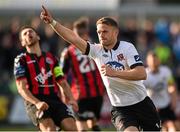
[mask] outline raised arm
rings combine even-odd
[[[40,15],[40,18],[46,23],[50,25],[51,25],[51,26],[56,33],[63,38],[63,39],[71,44],[75,45],[83,54],[85,53],[87,45],[87,42],[74,33],[73,31],[65,27],[58,22],[54,20],[52,16],[48,10],[43,6],[42,7],[42,11]]]

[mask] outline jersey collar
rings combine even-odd
[[[115,45],[112,49],[115,50],[119,47],[120,41],[117,41]],[[108,53],[108,49],[105,48],[105,47],[103,47],[106,53],[107,51]]]

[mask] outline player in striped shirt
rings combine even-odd
[[[75,111],[78,111],[78,107],[77,103],[73,97],[71,93],[70,88],[67,82],[64,78],[62,70],[58,64],[59,64],[58,60],[51,53],[47,52],[42,52],[40,48],[39,42],[40,38],[36,31],[32,27],[26,26],[20,30],[19,36],[22,46],[26,48],[26,52],[19,55],[15,58],[14,65],[14,73],[16,81],[17,88],[19,93],[25,101],[25,105],[28,115],[31,119],[34,124],[42,131],[55,131],[57,126],[64,130],[77,130],[74,119],[72,113],[65,104],[61,101],[59,96],[60,92],[59,85],[63,88],[63,91],[69,101],[68,103],[72,105]]]
[[[77,116],[78,121],[77,122],[77,126],[80,131],[85,130],[91,130],[96,131],[100,130],[99,126],[98,126],[97,122],[99,119],[103,101],[103,97],[105,88],[98,69],[94,61],[85,55],[81,55],[83,54],[73,45],[68,46],[70,47],[64,49],[64,53],[62,51],[61,62],[63,68],[63,72],[68,76],[69,74],[71,77],[71,90],[73,94],[75,99],[78,101],[79,109]],[[75,22],[74,21],[73,28],[74,32],[78,35],[85,40],[89,40],[89,30],[87,18],[80,18],[80,19]]]

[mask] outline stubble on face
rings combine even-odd
[[[38,36],[32,29],[26,29],[22,32],[21,37],[25,47],[28,46],[29,47],[33,46],[39,41]]]
[[[113,46],[113,43],[117,40],[114,40],[118,37],[117,36],[115,32],[115,28],[111,26],[104,24],[98,24],[97,27],[97,31],[100,44],[101,44],[105,47],[111,47],[112,44]]]

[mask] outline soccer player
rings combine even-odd
[[[99,126],[98,126],[97,122],[99,119],[103,101],[103,96],[105,88],[98,69],[94,61],[88,57],[82,54],[74,45],[70,45],[69,47],[64,49],[64,52],[62,52],[61,59],[61,63],[63,68],[63,72],[68,76],[69,74],[71,77],[71,90],[74,96],[74,97],[78,102],[79,110],[77,114],[77,126],[78,130],[82,131],[85,130],[91,130],[96,131],[100,130]],[[87,41],[89,40],[89,30],[87,18],[80,18],[80,19],[74,22],[73,27],[74,32],[82,38]]]
[[[40,44],[40,38],[37,32],[33,28],[28,26],[21,27],[19,34],[19,38],[22,46],[26,48],[26,52],[19,55],[15,58],[14,65],[14,73],[19,94],[23,97],[25,101],[25,105],[28,115],[31,119],[34,125],[35,125],[42,131],[55,131],[57,126],[64,130],[77,130],[74,118],[73,117],[72,112],[60,99],[59,94],[60,90],[58,84],[63,88],[63,91],[69,101],[68,103],[72,105],[74,110],[78,112],[78,107],[77,103],[73,97],[71,93],[70,88],[67,82],[64,78],[62,70],[59,65],[59,63],[55,56],[48,52],[41,51]]]
[[[176,131],[175,125],[174,122],[176,119],[176,117],[174,111],[176,109],[177,99],[177,92],[175,82],[173,78],[172,73],[169,67],[160,64],[160,61],[155,52],[151,51],[149,51],[146,58],[147,62],[147,80],[144,81],[145,86],[148,88],[148,95],[150,96],[154,103],[156,107],[162,121],[162,128],[166,130],[167,131],[172,131],[170,132]]]
[[[95,61],[99,69],[107,91],[111,103],[113,107],[111,112],[112,116],[112,121],[115,126],[117,130],[124,131],[138,131],[142,130],[147,131],[156,131],[160,130],[160,122],[158,114],[154,105],[151,99],[147,95],[146,89],[144,85],[142,80],[146,80],[146,72],[142,62],[136,49],[133,44],[124,41],[120,41],[117,39],[119,31],[118,25],[116,21],[109,17],[104,17],[98,20],[96,24],[97,28],[97,32],[100,44],[93,44],[84,40],[77,35],[71,30],[65,27],[58,22],[54,20],[49,11],[43,7],[40,17],[46,23],[50,24],[52,28],[56,31],[56,33],[68,42],[72,44],[78,48],[82,53],[92,57]]]

